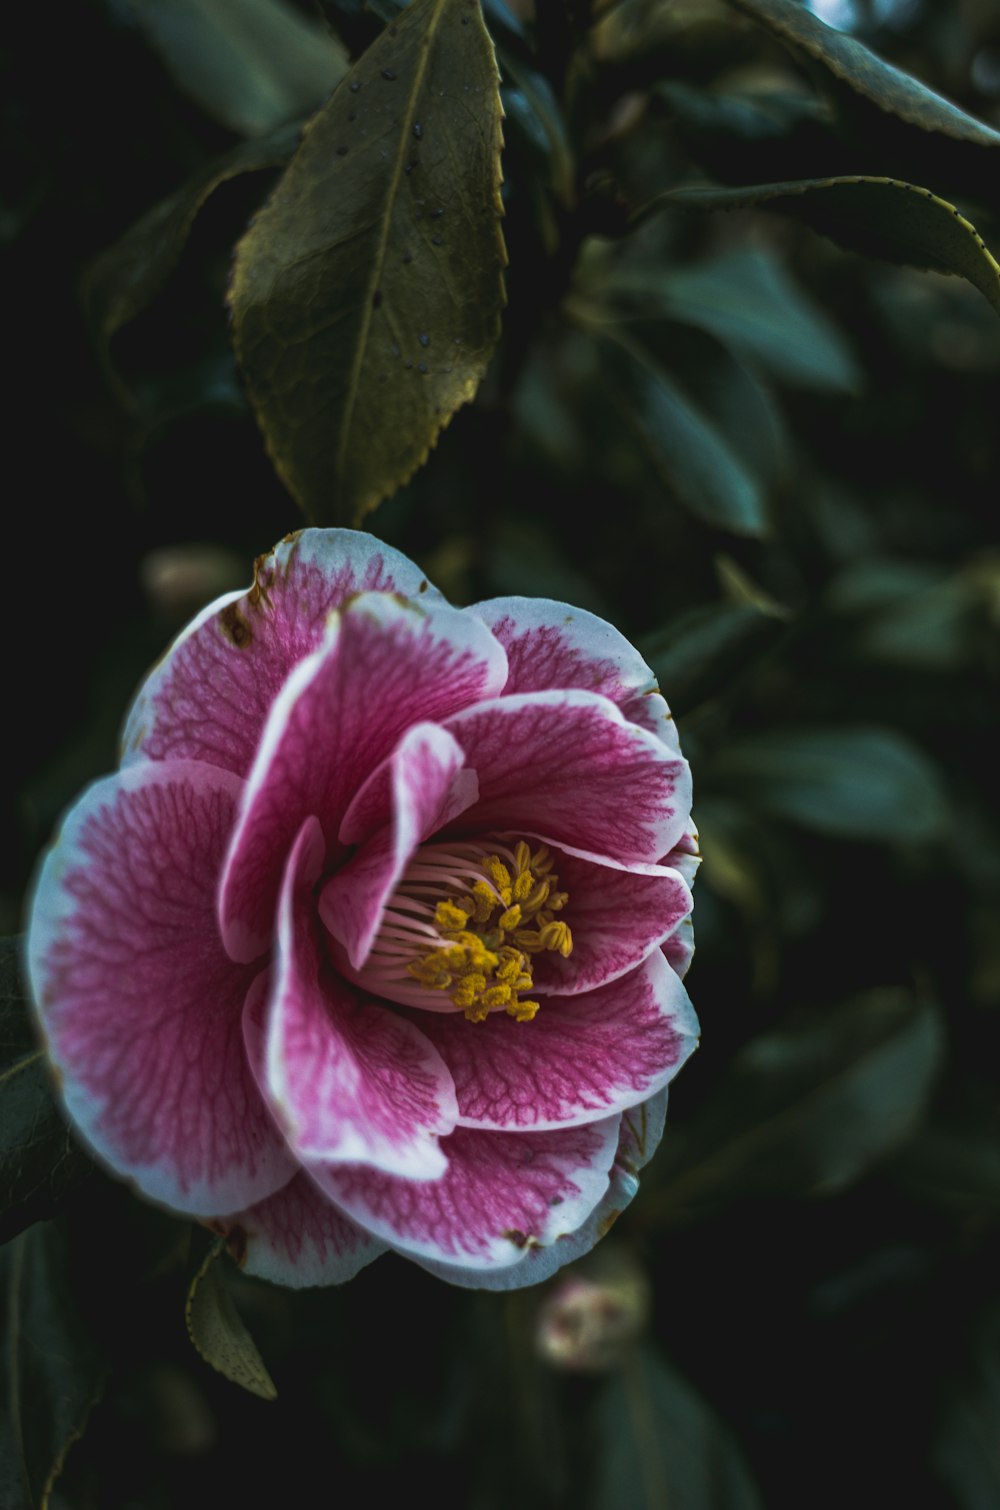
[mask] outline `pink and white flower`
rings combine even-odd
[[[502,1289],[532,1283],[590,1248],[636,1191],[636,1173],[662,1134],[667,1084],[695,1045],[697,1025],[680,978],[690,954],[690,882],[696,860],[688,773],[667,708],[638,652],[598,617],[553,601],[509,598],[454,610],[406,558],[364,533],[305,529],[256,562],[254,587],[212,603],[178,639],[141,688],[127,721],[121,770],[87,789],[67,815],[36,881],[27,954],[37,1011],[68,1115],[98,1158],[154,1201],[216,1227],[250,1272],[293,1286],[344,1281],[388,1247],[457,1283]]]

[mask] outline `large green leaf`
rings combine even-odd
[[[318,108],[348,68],[344,47],[321,24],[280,0],[130,0],[131,10],[163,58],[180,87],[210,116],[234,131],[251,137],[266,134],[284,123],[308,115]]]
[[[147,308],[162,287],[179,260],[201,208],[220,186],[245,174],[282,167],[293,155],[301,133],[301,124],[282,126],[269,136],[243,143],[205,166],[179,190],[150,210],[89,266],[82,287],[84,305],[102,357],[113,380],[118,378],[111,359],[112,344],[118,332]]]
[[[92,1172],[93,1165],[70,1135],[66,1122],[55,1101],[51,1079],[32,1024],[19,973],[19,939],[0,939],[0,1241],[5,1241],[35,1222],[51,1215],[68,1193]]]
[[[4,1333],[5,1338],[3,1384],[0,1390],[0,1502],[6,1510],[47,1510],[54,1485],[73,1442],[82,1434],[88,1415],[103,1390],[106,1368],[104,1357],[80,1311],[72,1289],[71,1259],[62,1233],[55,1223],[44,1223],[21,1235],[0,1254],[0,1283],[3,1287]]]
[[[824,23],[798,0],[730,0],[731,4],[753,17],[816,69],[821,77],[826,77],[922,131],[939,133],[963,142],[993,148],[1000,147],[1000,133],[970,115],[911,76],[878,57],[855,38]]]
[[[762,490],[756,478],[710,414],[699,406],[644,346],[613,321],[593,322],[589,325],[600,350],[600,381],[608,399],[618,410],[654,471],[667,487],[689,510],[708,524],[742,534],[760,535],[766,527]]]
[[[747,1467],[731,1435],[700,1395],[650,1346],[638,1350],[606,1383],[597,1404],[595,1425],[600,1452],[592,1510],[762,1510],[761,1501]]]
[[[210,1366],[251,1393],[267,1400],[276,1399],[277,1392],[258,1350],[238,1312],[226,1286],[223,1270],[224,1245],[220,1242],[211,1247],[191,1283],[187,1297],[186,1316],[188,1331],[195,1348]]]
[[[230,297],[237,354],[272,460],[308,517],[354,523],[414,473],[457,408],[474,396],[499,333],[505,255],[500,226],[500,107],[496,63],[477,0],[415,0],[366,52],[311,126],[273,196],[237,248]]]
[[[722,189],[693,187],[675,190],[661,197],[660,204],[707,210],[741,209],[760,204],[795,216],[845,248],[902,265],[964,277],[984,295],[995,310],[1000,314],[1000,267],[974,226],[951,204],[922,187],[885,177],[848,176]]]
[[[734,1060],[700,1113],[688,1126],[674,1126],[654,1169],[658,1189],[647,1194],[641,1217],[651,1222],[686,1220],[730,1202],[765,1195],[829,1194],[851,1183],[913,1132],[924,1112],[942,1052],[940,1023],[931,1005],[902,990],[873,991],[840,1006],[794,1017],[784,1027],[753,1040]]]
[[[881,841],[925,842],[940,834],[946,823],[949,809],[936,771],[924,754],[911,742],[893,730],[875,725],[777,729],[731,741],[712,763],[713,778],[726,791],[775,816],[836,837]]]

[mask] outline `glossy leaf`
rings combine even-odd
[[[130,9],[163,58],[180,87],[211,117],[235,132],[251,137],[263,135],[315,111],[343,76],[349,64],[343,47],[323,26],[281,0],[161,0],[130,0]]]
[[[0,1391],[0,1502],[6,1510],[49,1510],[54,1483],[62,1471],[69,1448],[82,1434],[91,1409],[101,1395],[107,1370],[102,1353],[80,1313],[70,1283],[70,1259],[62,1231],[52,1222],[22,1234],[0,1254],[5,1339],[3,1381]]]
[[[747,535],[760,535],[766,528],[761,486],[713,418],[700,407],[644,346],[610,322],[594,328],[599,345],[601,381],[610,403],[617,408],[651,467],[669,490],[695,515],[712,526]]]
[[[0,940],[0,1241],[6,1241],[33,1223],[51,1216],[67,1194],[92,1172],[93,1165],[72,1137],[55,1099],[48,1069],[32,1023],[19,972],[20,939]]]
[[[731,210],[760,205],[792,215],[849,250],[920,269],[962,276],[982,293],[996,311],[1000,314],[1000,267],[974,226],[951,204],[922,187],[885,177],[850,176],[748,186],[744,188],[681,188],[663,197],[662,203],[705,210]]]
[[[601,1460],[592,1510],[745,1510],[762,1510],[762,1504],[752,1478],[730,1433],[695,1389],[650,1346],[638,1350],[606,1384],[597,1404],[596,1428]]]
[[[655,1169],[660,1185],[648,1198],[644,1219],[677,1221],[736,1200],[771,1195],[829,1194],[849,1184],[910,1135],[922,1118],[942,1055],[941,1029],[934,1007],[903,990],[873,991],[839,1006],[797,1016],[781,1028],[758,1037],[736,1056],[706,1105],[687,1127],[674,1127]]]
[[[211,1367],[252,1394],[268,1400],[276,1399],[277,1392],[256,1346],[238,1312],[226,1286],[222,1270],[223,1243],[217,1243],[209,1251],[191,1283],[187,1297],[186,1316],[188,1331],[196,1350]]]
[[[841,726],[834,728],[778,729],[746,737],[728,745],[713,764],[714,775],[727,789],[773,815],[836,837],[876,841],[926,842],[939,834],[947,823],[948,807],[935,769],[917,747],[894,730],[872,726]]]
[[[474,396],[499,333],[505,253],[499,223],[500,106],[495,58],[476,0],[415,0],[366,52],[309,129],[273,196],[237,248],[230,295],[236,352],[270,453],[283,479],[309,517],[328,522],[356,522],[418,468],[457,408]]]

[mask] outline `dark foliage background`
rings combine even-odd
[[[779,40],[789,6],[653,0],[486,5],[504,79],[507,296],[502,338],[474,403],[460,410],[423,469],[381,505],[367,527],[413,555],[456,603],[506,592],[549,594],[603,613],[644,649],[674,707],[694,770],[702,849],[691,987],[704,1045],[674,1089],[666,1137],[635,1202],[568,1292],[563,1279],[511,1297],[455,1291],[390,1255],[341,1291],[287,1293],[208,1266],[205,1292],[229,1326],[220,1360],[267,1394],[267,1374],[227,1308],[234,1300],[279,1394],[255,1399],[199,1359],[185,1330],[186,1291],[209,1253],[199,1233],[143,1206],[85,1162],[62,1129],[25,1019],[15,951],[4,954],[2,998],[6,1348],[0,1447],[0,1503],[91,1510],[401,1500],[426,1490],[445,1505],[723,1510],[913,1504],[940,1510],[988,1510],[1000,1503],[1000,955],[998,403],[998,282],[976,241],[944,224],[955,205],[997,253],[999,137],[908,124],[904,94]],[[232,49],[274,6],[79,0],[71,6],[16,6],[0,43],[6,139],[3,240],[8,429],[8,792],[1,852],[3,929],[16,933],[34,860],[82,783],[114,767],[116,731],[134,685],[177,628],[211,596],[247,581],[250,560],[302,521],[265,451],[229,348],[223,301],[232,249],[294,147],[298,126],[398,6],[335,0],[296,13],[316,33],[263,56]],[[1000,8],[991,0],[833,0],[816,10],[983,121],[1000,125]],[[870,201],[820,187],[769,210],[650,200],[691,185],[729,187],[878,176]],[[163,222],[140,250],[120,240],[140,217],[193,180],[205,189],[198,215]],[[945,217],[926,221],[887,181],[903,180],[947,201]],[[948,278],[881,260],[886,252],[965,273]]]

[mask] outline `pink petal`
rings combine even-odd
[[[654,674],[633,646],[614,626],[588,611],[544,598],[509,597],[486,600],[468,609],[488,626],[507,652],[510,672],[503,692],[507,695],[537,691],[576,688],[602,694],[621,706],[638,696],[657,689]]]
[[[419,1184],[348,1167],[310,1171],[338,1206],[372,1233],[407,1255],[444,1262],[478,1275],[517,1262],[529,1245],[548,1245],[577,1229],[605,1194],[618,1140],[619,1118],[611,1118],[556,1132],[514,1134],[458,1128],[444,1144],[449,1163],[446,1175],[437,1183]]]
[[[541,1010],[530,1023],[520,1023],[499,1011],[482,1023],[469,1023],[459,1014],[421,1014],[423,1030],[439,1050],[454,1079],[461,1125],[509,1131],[517,1129],[548,1130],[585,1123],[630,1108],[649,1098],[671,1080],[696,1046],[698,1025],[682,984],[657,949],[626,977],[572,998],[542,998]]]
[[[328,1201],[302,1170],[278,1192],[245,1211],[211,1221],[210,1226],[225,1238],[230,1252],[246,1273],[282,1285],[297,1288],[345,1283],[386,1250],[385,1246],[350,1220]]]
[[[272,1107],[299,1159],[360,1164],[415,1180],[435,1180],[445,1172],[447,1162],[436,1140],[454,1128],[457,1110],[451,1078],[438,1053],[416,1026],[375,1002],[359,1000],[358,993],[333,971],[326,956],[313,893],[324,849],[318,821],[308,819],[292,850],[281,898],[278,956],[269,1015],[266,1073]]]
[[[519,1289],[542,1282],[567,1264],[585,1256],[608,1232],[639,1190],[636,1174],[652,1155],[661,1138],[665,1119],[668,1093],[666,1088],[654,1097],[622,1115],[618,1146],[607,1192],[591,1213],[574,1232],[564,1234],[546,1247],[528,1246],[522,1259],[514,1265],[485,1272],[417,1258],[420,1265],[438,1277],[459,1286],[500,1291]]]
[[[177,639],[143,685],[130,712],[123,735],[123,760],[183,758],[198,759],[244,776],[250,769],[271,705],[294,666],[322,642],[328,615],[354,593],[374,590],[440,601],[440,595],[408,558],[365,533],[348,530],[305,529],[287,537],[271,553],[255,562],[255,585],[246,593],[231,593],[207,607]]]
[[[683,920],[676,932],[662,945],[662,951],[665,958],[680,979],[684,978],[690,965],[694,952],[694,937],[691,918]]]
[[[220,945],[215,914],[216,879],[243,785],[229,773],[191,762],[141,763],[90,787],[70,812],[38,878],[30,926],[29,957],[32,988],[69,1114],[95,1151],[115,1172],[132,1178],[147,1196],[184,1213],[204,1215],[243,1207],[269,1195],[287,1181],[293,1165],[258,1090],[243,1044],[241,1014],[256,969],[233,965]]]
[[[559,918],[571,927],[574,948],[568,959],[549,951],[532,958],[537,993],[562,995],[588,991],[627,974],[674,933],[691,910],[692,900],[689,886],[679,871],[668,866],[621,867],[594,856],[552,847],[560,890],[567,892],[569,899]]]
[[[588,692],[568,690],[509,696],[465,710],[447,721],[479,780],[480,798],[452,827],[457,834],[512,829],[630,864],[657,861],[683,834],[690,813],[690,773],[686,762],[665,748],[654,736],[627,722],[609,699]]]
[[[507,667],[502,649],[478,620],[446,605],[405,602],[386,594],[361,594],[330,622],[322,647],[299,663],[274,701],[246,789],[243,806],[223,876],[220,906],[223,939],[235,960],[254,959],[269,943],[282,869],[292,841],[308,814],[319,817],[328,846],[336,844],[341,822],[358,789],[413,723],[439,720],[501,686]]]
[[[454,738],[436,724],[418,724],[404,735],[396,749],[362,789],[342,825],[341,834],[360,833],[370,825],[376,828],[372,838],[326,885],[319,898],[319,913],[328,930],[344,947],[351,968],[361,969],[380,925],[385,904],[418,844],[430,833],[465,809],[478,796],[478,785],[472,772],[463,771],[464,755]]]

